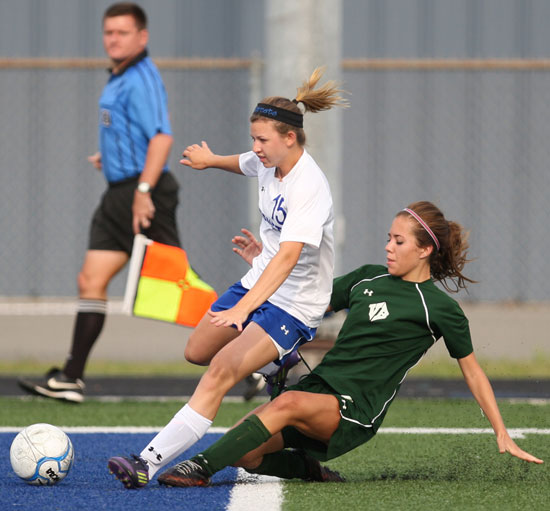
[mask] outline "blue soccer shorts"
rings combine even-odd
[[[274,363],[281,364],[285,362],[287,356],[304,343],[313,340],[316,332],[316,328],[310,328],[300,321],[279,307],[266,301],[250,314],[247,319],[243,324],[244,329],[251,321],[262,327],[272,340],[279,354],[279,360]],[[238,282],[233,285],[214,302],[211,306],[212,311],[218,311],[230,309],[249,291]]]

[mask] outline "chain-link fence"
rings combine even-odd
[[[0,204],[2,270],[0,276],[0,295],[17,296],[73,296],[76,292],[76,278],[87,244],[89,221],[105,187],[104,178],[85,159],[97,150],[97,100],[107,77],[102,61],[49,61],[20,61],[0,69],[0,108],[4,119],[0,141],[0,163],[2,178],[2,200]],[[240,227],[247,225],[248,179],[213,171],[197,172],[183,167],[178,163],[185,145],[207,140],[212,149],[221,153],[240,152],[249,149],[248,134],[250,63],[246,61],[199,62],[165,62],[161,68],[168,95],[171,120],[175,141],[169,164],[180,183],[179,229],[192,264],[204,279],[221,289],[233,283],[244,272],[243,263],[230,250],[230,240]],[[113,281],[110,291],[115,296],[123,294],[125,274]]]
[[[355,61],[345,66],[346,87],[352,92],[352,107],[344,115],[344,212],[348,225],[344,255],[345,267],[355,267],[363,261],[384,261],[383,248],[391,219],[398,209],[413,201],[426,199],[438,203],[449,218],[457,221],[470,230],[471,257],[475,258],[464,271],[480,283],[471,286],[469,294],[461,294],[462,299],[526,301],[550,299],[547,283],[550,276],[547,256],[550,246],[548,221],[550,182],[549,162],[550,68],[548,61]]]
[[[550,299],[546,285],[550,276],[545,254],[550,253],[547,197],[550,192],[549,154],[550,66],[545,62],[470,63],[343,61],[344,88],[351,92],[351,107],[343,114],[343,209],[346,220],[346,244],[343,251],[343,272],[366,262],[384,262],[384,248],[388,227],[395,212],[412,201],[427,199],[437,202],[447,215],[471,230],[471,255],[477,259],[467,267],[467,274],[479,281],[463,299],[541,301]],[[0,141],[1,196],[0,207],[0,296],[73,296],[76,292],[75,280],[86,246],[90,217],[105,186],[102,176],[86,163],[86,156],[97,150],[97,99],[107,77],[99,61],[0,61],[0,109],[3,119]],[[183,242],[197,271],[220,292],[243,274],[246,265],[230,252],[230,237],[249,224],[249,180],[215,171],[197,172],[180,166],[178,161],[184,146],[206,139],[215,152],[232,153],[249,149],[248,120],[251,101],[259,100],[257,87],[251,93],[252,74],[249,60],[212,62],[188,61],[159,62],[168,93],[175,142],[170,164],[181,185],[178,219]],[[111,285],[112,296],[123,294],[124,274]]]

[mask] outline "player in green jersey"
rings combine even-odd
[[[451,356],[457,360],[469,388],[494,429],[499,450],[529,462],[542,463],[539,459],[518,447],[507,432],[490,383],[474,356],[467,319],[457,303],[433,283],[438,280],[449,291],[457,291],[473,281],[462,274],[468,247],[465,233],[459,224],[446,220],[441,211],[430,202],[417,202],[400,211],[393,220],[388,237],[386,266],[365,265],[335,280],[331,300],[332,310],[350,309],[333,347],[317,367],[297,384],[291,386],[272,401],[261,405],[216,443],[198,455],[175,466],[160,475],[159,483],[173,486],[207,486],[213,474],[228,465],[241,466],[250,472],[289,478],[323,481],[340,481],[341,476],[318,463],[341,455],[366,442],[374,436],[408,372],[441,336]],[[246,259],[258,248],[258,243],[249,232],[246,236],[233,239],[240,247],[235,250]]]

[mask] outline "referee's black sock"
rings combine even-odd
[[[82,378],[87,360],[91,350],[103,327],[106,314],[107,304],[106,300],[80,299],[73,334],[72,346],[63,371],[66,376],[70,378]]]

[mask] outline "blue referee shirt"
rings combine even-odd
[[[99,140],[103,173],[108,182],[112,183],[137,176],[142,172],[150,139],[158,133],[171,134],[166,93],[162,79],[156,67],[145,50],[119,74],[112,74],[102,93],[99,102]]]

